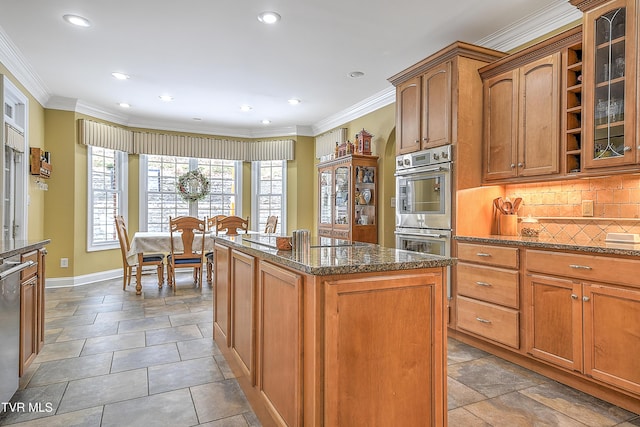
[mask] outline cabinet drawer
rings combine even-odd
[[[457,293],[463,295],[484,301],[502,305],[517,309],[519,306],[519,276],[518,271],[464,263],[459,263],[456,268],[456,273]]]
[[[21,262],[23,263],[28,261],[32,261],[35,263],[30,267],[25,269],[20,272],[21,283],[25,283],[24,282],[37,274],[38,264],[37,266],[38,260],[38,250],[30,252],[21,255]]]
[[[639,279],[640,273],[640,261],[620,258],[591,255],[572,254],[549,251],[527,250],[525,264],[528,271],[540,272],[559,276],[568,277],[584,280],[597,281],[640,287]]]
[[[457,247],[458,251],[457,258],[460,260],[508,268],[518,268],[518,248],[471,244],[465,243],[459,243]]]
[[[461,329],[466,330],[489,339],[506,345],[515,348],[519,348],[519,326],[518,311],[483,302],[463,297],[457,297],[457,326]]]

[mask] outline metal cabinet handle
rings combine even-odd
[[[518,167],[522,168],[523,166],[524,168],[524,163],[520,162],[519,164],[518,162]]]
[[[631,147],[629,146],[624,146],[623,150],[626,151],[631,151]]]
[[[491,254],[487,253],[477,253],[476,255],[480,257],[491,257]]]
[[[488,320],[478,317],[476,317],[476,320],[482,323],[488,324],[493,323],[489,320]]]
[[[583,296],[582,300],[585,302],[587,302],[591,299],[587,296]]]
[[[571,298],[575,300],[579,299],[577,298],[579,297],[575,294],[571,294]]]
[[[420,140],[418,139],[414,141],[416,142],[414,143],[419,144],[420,142]]]
[[[491,284],[486,282],[476,281],[476,284],[480,286],[486,287],[490,287],[492,286]]]
[[[512,169],[515,168],[515,164],[513,163],[511,163],[510,166]]]
[[[592,267],[588,266],[579,265],[571,264],[570,263],[570,268],[577,269],[592,270]]]

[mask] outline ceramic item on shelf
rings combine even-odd
[[[369,204],[372,195],[371,194],[371,190],[369,189],[364,189],[363,191],[362,189],[361,196],[364,198],[365,204]]]

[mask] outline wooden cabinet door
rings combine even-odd
[[[22,376],[24,372],[35,358],[37,354],[38,335],[37,328],[38,323],[37,302],[37,277],[34,277],[21,284],[20,293],[20,353],[19,375]]]
[[[526,285],[529,298],[529,316],[527,324],[527,335],[525,340],[528,353],[535,357],[578,372],[582,372],[582,285],[568,280],[535,275],[528,275],[526,279]]]
[[[421,147],[420,141],[421,133],[420,123],[421,119],[421,77],[417,76],[397,86],[396,91],[396,155],[419,151]]]
[[[402,426],[446,426],[445,417],[446,378],[439,377],[443,371],[443,324],[434,324],[434,319],[441,319],[443,300],[440,275],[424,274],[394,279],[387,277],[373,277],[366,280],[337,280],[326,284],[325,293],[325,412],[324,426],[394,426],[401,420]]]
[[[637,394],[640,393],[640,370],[637,357],[640,353],[640,290],[632,290],[603,285],[591,284],[584,284],[584,325],[585,347],[584,363],[585,373],[595,379],[608,383]]]
[[[447,62],[436,67],[432,70],[424,74],[422,78],[422,149],[434,147],[451,143],[451,63]]]
[[[583,102],[584,162],[586,168],[613,167],[631,165],[639,161],[640,150],[637,138],[638,111],[637,94],[638,29],[637,0],[613,0],[602,3],[585,13],[583,21],[584,34],[583,91],[585,98]]]
[[[219,333],[220,339],[216,338],[216,341],[226,343],[227,348],[230,344],[230,255],[231,250],[227,247],[222,245],[216,244],[214,248],[214,268],[215,272],[214,277],[214,336]]]
[[[303,277],[268,262],[259,262],[258,283],[259,290],[258,305],[257,385],[273,417],[283,426],[301,426],[303,421],[302,365],[303,349],[302,340],[303,314],[302,301]]]
[[[525,65],[519,69],[519,126],[517,176],[533,176],[559,173],[560,123],[560,52]]]
[[[484,173],[485,180],[492,180],[510,178],[517,176],[516,163],[517,159],[518,117],[518,70],[512,70],[488,79],[484,83],[484,142],[485,146]]]
[[[255,323],[255,257],[233,250],[232,249],[231,260],[231,311],[231,334],[230,339],[232,351],[251,383],[255,385],[254,369]]]

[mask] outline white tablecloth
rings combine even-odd
[[[136,232],[133,237],[127,257],[127,262],[131,265],[136,265],[138,260],[138,253],[143,253],[147,254],[154,253],[168,253],[171,251],[170,242],[170,232]],[[209,231],[205,235],[205,251],[209,251],[213,249],[214,241]],[[176,250],[180,251],[184,250],[180,234],[174,234],[173,239]],[[196,234],[194,239],[193,250],[200,250],[202,242],[203,234]]]

